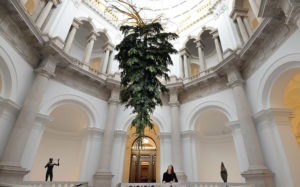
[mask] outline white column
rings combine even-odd
[[[31,170],[33,166],[36,155],[43,135],[45,126],[49,124],[49,123],[53,121],[53,119],[49,116],[41,114],[38,114],[36,118],[28,140],[25,147],[21,162],[22,167],[26,168],[27,170]],[[24,178],[28,178],[28,174],[27,176]]]
[[[266,163],[272,170],[275,174],[276,178],[276,186],[299,186],[300,184],[299,171],[300,173],[300,150],[297,144],[295,136],[291,125],[290,120],[292,116],[292,111],[288,109],[282,108],[270,108],[259,112],[255,115],[255,119],[257,123],[257,130],[259,134],[260,140],[263,150],[264,156]],[[275,140],[270,142],[270,139]]]
[[[250,3],[251,9],[252,9],[254,14],[258,19],[260,22],[260,18],[258,18],[259,8],[259,7],[255,1],[256,0],[249,0],[249,5]]]
[[[71,29],[66,40],[66,42],[64,48],[64,52],[69,53],[74,40],[75,36],[80,24],[79,21],[74,20],[74,22],[72,24]]]
[[[185,76],[183,77],[188,78],[189,76],[189,68],[188,67],[189,63],[188,65],[187,55],[185,52],[183,55],[184,70],[184,74]]]
[[[172,142],[171,148],[172,146],[172,159],[174,167],[175,167],[179,182],[186,182],[186,177],[183,171],[182,162],[182,144],[181,137],[180,120],[179,115],[180,117],[179,107],[178,94],[176,90],[171,90],[170,93],[170,99],[169,103],[170,107],[170,113],[172,128],[172,132],[171,136]]]
[[[20,108],[17,104],[10,100],[0,97],[0,159],[1,159],[6,145],[8,141],[10,135],[15,123],[17,114]]]
[[[85,142],[86,142],[86,146],[81,171],[80,181],[88,181],[92,186],[93,180],[93,176],[98,168],[99,163],[99,159],[101,155],[101,142],[103,135],[103,131],[104,130],[93,127],[87,129],[87,134]]]
[[[114,134],[116,118],[118,110],[119,100],[119,89],[115,88],[111,91],[111,95],[108,104],[108,110],[107,114],[106,125],[104,131],[103,141],[102,145],[101,154],[99,165],[99,167],[94,176],[94,186],[104,187],[111,186],[112,178],[113,177],[111,171],[110,167],[111,165],[111,156],[113,148],[114,138]]]
[[[41,66],[37,69],[37,73],[30,90],[26,98],[15,125],[10,136],[2,158],[0,164],[0,181],[6,181],[11,180],[18,181],[22,181],[24,175],[28,173],[27,169],[22,168],[21,163],[22,156],[24,152],[25,147],[30,135],[42,98],[46,90],[50,77],[54,75],[56,64],[52,59],[53,58],[48,57],[42,62]],[[12,172],[9,177],[4,174],[8,172]]]
[[[48,0],[47,4],[46,5],[41,12],[36,22],[36,26],[39,28],[41,28],[43,24],[48,16],[53,6],[56,6],[62,1],[58,0]]]
[[[245,44],[249,39],[246,29],[241,17],[239,16],[237,16],[236,20],[240,31],[244,42]]]
[[[242,20],[243,18],[243,22],[246,28],[247,32],[250,38],[252,36],[253,32],[249,23],[247,17],[243,17]]]
[[[111,54],[113,50],[113,46],[110,44],[106,44],[104,48],[105,54],[105,56],[101,71],[103,74],[109,73],[108,72],[108,67],[109,63],[110,55]]]
[[[206,63],[205,61],[203,48],[204,48],[203,44],[202,44],[201,40],[197,40],[199,41],[196,41],[196,44],[197,46],[199,59],[200,71],[205,71],[206,69]]]
[[[219,62],[221,62],[223,59],[223,54],[221,46],[219,39],[219,35],[217,30],[212,31],[210,34],[212,34],[214,41],[216,49]]]
[[[236,66],[232,66],[228,68],[227,76],[228,80],[228,85],[231,87],[236,106],[237,114],[240,123],[240,127],[243,138],[245,144],[245,148],[247,155],[249,166],[248,170],[241,175],[245,177],[248,182],[257,184],[258,186],[262,186],[269,187],[273,186],[273,178],[272,174],[265,166],[260,144],[257,133],[248,102],[246,94],[244,90],[243,84],[243,80],[239,71]]]
[[[246,172],[249,167],[249,165],[247,155],[245,148],[245,145],[241,131],[239,121],[231,121],[233,122],[228,122],[227,126],[231,128],[232,132],[233,139],[237,156],[238,161],[240,170],[242,172]]]
[[[97,33],[93,32],[92,32],[88,39],[88,40],[85,50],[83,61],[84,63],[88,64],[90,63],[90,59],[94,45],[94,43],[98,35]]]

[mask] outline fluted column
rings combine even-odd
[[[69,53],[74,40],[75,36],[80,24],[82,24],[79,21],[75,19],[72,24],[71,29],[66,40],[66,42],[64,48],[64,52]]]
[[[206,70],[206,64],[204,56],[204,52],[203,50],[204,46],[202,42],[200,41],[202,40],[197,40],[196,43],[196,47],[197,45],[199,59],[200,71],[202,71]]]
[[[221,45],[219,39],[219,35],[217,30],[212,31],[210,34],[212,34],[214,41],[216,49],[219,62],[221,62],[223,59],[223,54]]]
[[[178,94],[176,90],[171,89],[170,92],[170,99],[169,103],[170,107],[170,113],[172,128],[171,138],[172,140],[171,146],[172,154],[172,159],[174,167],[175,167],[179,182],[186,182],[186,177],[183,171],[182,158],[182,143],[181,139],[180,120],[179,118],[180,114],[179,107]]]
[[[242,77],[239,71],[236,66],[231,66],[227,71],[228,85],[231,87],[236,107],[237,114],[240,124],[241,133],[244,141],[249,167],[247,171],[242,173],[248,182],[257,184],[259,186],[271,187],[273,183],[272,174],[265,166],[261,148],[258,137],[257,133],[248,102],[246,94],[244,90]]]
[[[234,9],[231,13],[231,18],[236,22],[237,22],[238,27],[240,31],[244,44],[249,40],[249,35],[248,35],[246,27],[243,21],[243,17],[246,17],[247,15],[248,10],[242,9]]]
[[[104,75],[105,74],[108,73],[108,69],[109,61],[111,54],[114,48],[112,44],[108,43],[107,43],[104,48],[105,54],[105,56],[101,71]]]
[[[181,57],[182,55],[183,71],[183,78],[188,78],[190,74],[190,69],[188,61],[188,55],[186,50],[184,49],[183,48],[180,52]]]
[[[10,136],[2,158],[0,164],[0,181],[22,181],[24,175],[28,173],[21,165],[21,161],[24,150],[30,134],[33,127],[36,116],[43,96],[46,90],[50,77],[54,75],[56,64],[52,58],[49,57],[44,60],[40,66],[36,71],[37,73],[32,85],[29,91],[25,100],[22,108],[19,114],[14,127]],[[11,173],[8,176],[7,173]]]
[[[85,50],[83,61],[84,63],[89,64],[92,52],[94,45],[95,39],[96,41],[97,36],[100,36],[97,33],[93,32],[92,32],[88,38],[88,40]]]
[[[46,5],[41,12],[36,22],[36,26],[39,28],[41,28],[44,23],[50,12],[53,7],[53,6],[57,6],[60,2],[61,4],[61,0],[48,0]]]
[[[17,104],[12,101],[11,100],[0,97],[0,161],[5,148],[12,130],[15,123],[16,117],[18,112],[20,108]]]
[[[118,110],[119,100],[119,89],[115,88],[111,91],[111,95],[108,104],[108,109],[106,123],[104,131],[103,141],[101,151],[101,155],[98,169],[95,174],[94,177],[94,186],[103,187],[111,186],[111,181],[113,176],[110,170],[111,161],[111,157],[114,139],[114,134],[116,118]]]

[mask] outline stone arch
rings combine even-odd
[[[269,63],[271,64],[266,68],[265,72],[261,78],[260,79],[259,88],[258,86],[257,96],[258,100],[257,101],[258,111],[265,109],[267,109],[271,107],[271,93],[275,83],[284,73],[288,73],[284,80],[280,81],[278,86],[287,85],[288,81],[298,72],[300,71],[300,56],[299,52],[294,54],[290,54],[283,57],[282,57],[273,63]],[[281,94],[279,93],[276,97],[278,98],[278,102],[280,97],[282,97],[282,92]],[[276,107],[280,107],[280,103],[278,103]]]
[[[191,113],[190,114],[187,119],[189,125],[189,129],[191,130],[195,130],[196,126],[195,127],[198,115],[203,111],[207,109],[213,109],[222,113],[227,117],[229,121],[236,121],[237,119],[236,113],[232,112],[235,110],[224,103],[223,103],[219,101],[209,101],[200,104],[193,108]]]
[[[87,30],[94,31],[96,30],[96,27],[91,18],[87,17],[89,18],[85,17],[77,17],[79,18],[74,18],[75,21],[75,19],[79,21],[80,24],[81,22],[81,25],[85,23],[89,25],[91,28]]]
[[[13,64],[12,60],[10,56],[3,47],[0,47],[0,72],[2,84],[0,95],[1,96],[5,98],[14,100],[16,97],[16,95],[18,87],[18,79],[16,70]]]
[[[200,39],[202,34],[207,31],[212,31],[216,30],[216,28],[210,27],[203,27],[202,29],[197,36],[197,39]]]
[[[97,114],[97,109],[87,100],[82,97],[75,95],[67,94],[65,95],[60,95],[50,99],[45,102],[44,103],[40,108],[40,113],[46,115],[50,115],[52,111],[54,111],[56,108],[65,104],[73,104],[80,107],[81,108],[85,111],[88,117],[89,121],[89,128],[94,127],[98,124],[100,124],[100,120]]]
[[[137,138],[138,137],[134,136],[133,137],[134,129],[132,129],[128,126],[127,130],[125,131],[129,133],[128,134],[125,146],[126,147],[125,150],[124,164],[123,171],[122,182],[128,182],[127,179],[129,179],[130,172],[131,154],[131,148],[134,142],[135,142]],[[154,142],[156,146],[156,182],[159,182],[160,180],[160,159],[161,155],[160,144],[159,133],[161,132],[159,126],[158,127],[157,123],[154,123],[154,131],[149,129],[148,126],[145,130],[145,136],[151,138]]]
[[[152,116],[151,117],[153,121],[159,128],[160,132],[164,132],[163,124],[165,124],[163,119],[160,117],[156,115]],[[128,128],[130,128],[131,123],[135,116],[136,115],[131,115],[125,120],[124,121],[126,122],[121,125],[122,132],[123,131],[127,132],[128,130]]]
[[[108,43],[112,43],[112,41],[111,37],[108,33],[106,29],[97,29],[94,31],[100,35],[104,35],[106,38]]]

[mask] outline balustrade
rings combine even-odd
[[[154,183],[123,183],[119,184],[119,187],[172,187],[170,186],[175,187],[256,187],[252,184],[240,183],[229,183],[211,182],[190,182],[188,183],[176,183],[172,184]]]

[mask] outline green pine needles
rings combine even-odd
[[[120,28],[124,35],[124,38],[119,45],[115,46],[118,53],[115,58],[119,61],[119,67],[121,70],[121,92],[120,94],[121,102],[125,104],[126,108],[131,108],[136,115],[131,126],[136,128],[136,134],[138,138],[139,145],[142,146],[142,140],[144,137],[144,131],[147,126],[151,129],[153,129],[153,124],[151,119],[151,115],[157,105],[162,105],[161,94],[168,91],[166,87],[160,81],[157,77],[162,77],[169,81],[168,70],[169,72],[168,66],[173,64],[170,55],[178,52],[169,41],[174,40],[178,37],[177,34],[173,33],[162,32],[163,29],[160,23],[155,22],[147,24],[132,26],[125,25]]]

